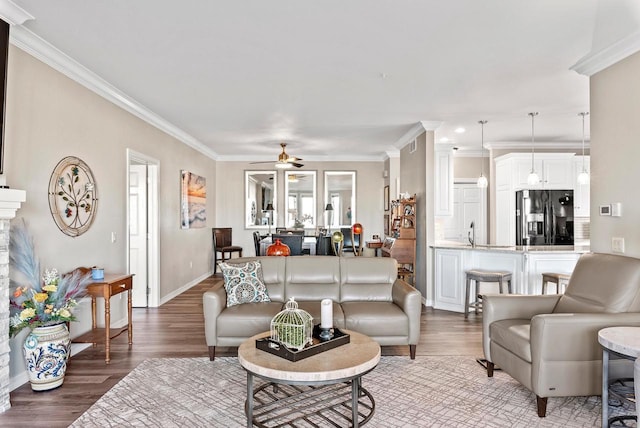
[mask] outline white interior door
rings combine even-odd
[[[134,274],[133,280],[132,303],[134,307],[148,307],[148,223],[147,200],[147,165],[135,165],[131,164],[129,169],[129,243],[130,273]]]
[[[453,190],[453,216],[446,217],[443,224],[444,239],[464,243],[468,243],[468,234],[471,222],[473,222],[476,230],[476,244],[487,244],[486,211],[486,189],[478,188],[475,183],[455,183]]]

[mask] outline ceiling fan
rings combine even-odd
[[[305,165],[299,163],[302,159],[293,156],[289,156],[285,151],[286,145],[285,143],[280,143],[282,149],[282,153],[278,156],[278,160],[275,164],[275,167],[281,169],[288,169],[292,167],[300,168]],[[270,163],[272,162],[252,162],[252,164]]]

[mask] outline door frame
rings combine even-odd
[[[160,306],[160,269],[159,214],[159,191],[160,161],[154,158],[127,148],[126,151],[126,163],[127,167],[126,178],[126,247],[126,260],[127,272],[131,271],[130,260],[130,238],[129,234],[130,226],[130,205],[129,201],[130,171],[129,167],[132,161],[147,165],[147,189],[148,245],[147,257],[148,277],[148,286],[149,290],[147,303],[149,307],[156,307]]]

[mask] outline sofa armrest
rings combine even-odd
[[[217,318],[222,311],[226,308],[227,297],[223,282],[219,282],[210,290],[206,291],[203,295],[203,307],[204,317],[205,335],[207,346],[217,346]]]
[[[483,336],[483,347],[484,355],[487,360],[491,361],[490,350],[490,345],[491,341],[489,328],[493,322],[508,319],[530,319],[536,315],[544,313],[551,313],[562,295],[516,295],[494,294],[483,295],[482,308]]]
[[[420,319],[422,304],[421,296],[420,292],[403,280],[399,279],[396,279],[392,287],[392,296],[393,302],[403,310],[409,319],[409,345],[417,345],[420,337]]]
[[[606,327],[625,326],[640,326],[640,313],[557,313],[534,316],[531,321],[530,332],[530,339],[532,358],[532,363],[547,361],[587,361],[600,360],[602,356],[602,349],[598,341],[598,331]]]

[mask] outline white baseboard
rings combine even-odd
[[[162,298],[160,302],[160,306],[176,297],[206,279],[213,275],[213,271],[210,271],[193,280],[176,290]]]

